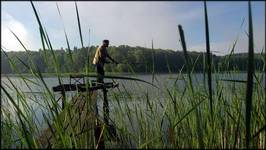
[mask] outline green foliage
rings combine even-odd
[[[105,68],[107,72],[130,72],[130,65],[135,72],[144,73],[151,73],[153,68],[152,67],[152,49],[136,46],[138,47],[132,47],[125,45],[117,46],[112,46],[108,48],[109,54],[121,64],[117,65],[111,64],[106,64]],[[89,49],[88,47],[78,49],[76,46],[73,51],[72,49],[70,58],[68,48],[53,51],[59,64],[61,73],[85,72],[85,67],[87,59],[87,55],[89,56],[89,60],[92,61],[97,47],[92,45]],[[155,58],[154,67],[155,73],[169,73],[169,70],[176,73],[180,71],[185,62],[184,56],[182,51],[177,51],[158,49],[154,49],[154,60]],[[50,51],[39,49],[39,51],[27,51],[31,55],[33,63],[39,68],[42,73],[54,73],[55,69],[51,63],[53,62],[52,54]],[[239,54],[230,54],[230,60],[227,61],[228,67],[221,67],[219,71],[233,71],[231,70],[246,71],[247,69],[247,61],[246,61],[248,57],[247,53],[243,53]],[[27,70],[22,63],[15,58],[16,57],[20,58],[24,63],[29,63],[27,56],[27,52],[23,51],[19,51],[17,52],[7,52],[8,57],[12,58],[21,73],[30,73],[30,70]],[[205,53],[193,52],[188,52],[189,59],[190,57],[193,63],[199,57],[197,62],[194,68],[194,72],[203,72],[203,61]],[[6,56],[2,54],[4,52],[1,52],[1,74],[10,74],[14,73],[9,64]],[[263,71],[263,61],[261,58],[261,54],[254,54],[254,69],[257,71]],[[213,67],[216,67],[223,62],[227,55],[223,56],[218,56],[212,55],[213,63]],[[89,68],[92,71],[96,70],[90,61]],[[185,67],[182,72],[187,72]],[[73,64],[71,59],[71,58],[73,58]]]

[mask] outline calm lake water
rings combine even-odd
[[[160,88],[156,88],[148,84],[140,82],[135,81],[123,80],[114,80],[119,83],[119,88],[111,89],[108,94],[109,95],[110,115],[112,115],[112,111],[113,107],[118,103],[113,101],[112,100],[112,95],[119,93],[121,97],[123,94],[132,96],[132,100],[125,99],[121,101],[122,104],[126,104],[130,107],[138,103],[140,107],[144,106],[143,101],[148,95],[151,100],[156,101],[164,101],[167,88],[171,90],[174,87],[181,92],[186,88],[186,83],[180,75],[176,74],[156,74],[154,79],[152,75],[132,75],[127,77],[133,77],[144,80],[153,84]],[[37,124],[44,127],[44,120],[41,113],[49,113],[44,109],[40,105],[45,105],[44,100],[47,96],[47,92],[43,83],[39,79],[33,78],[28,78],[37,84],[27,82],[28,85],[21,79],[17,77],[10,77],[10,79],[14,85],[11,84],[7,77],[2,76],[1,81],[2,86],[6,89],[11,96],[21,105],[20,99],[17,98],[18,94],[13,86],[15,86],[23,95],[27,99],[27,103],[29,103],[36,116],[35,119]],[[248,79],[245,73],[232,73],[230,74],[213,74],[212,78],[213,91],[215,91],[217,82],[222,83],[226,88],[233,85],[237,87],[244,87],[247,85],[244,83],[236,83],[221,81],[221,79],[242,80]],[[16,116],[10,100],[8,100],[7,96],[1,88],[1,94],[2,108],[9,110],[14,116]],[[204,88],[204,74],[193,74],[192,76],[193,88]],[[55,77],[48,77],[44,79],[45,83],[52,93],[54,93],[56,98],[60,98],[60,93],[55,93],[52,91],[52,87],[59,85],[58,79]],[[257,74],[259,80],[262,87],[265,87],[265,77],[262,73]],[[101,92],[98,92],[99,100],[97,104],[100,112],[102,111],[102,105]],[[77,93],[68,91],[67,96],[69,99]],[[65,77],[66,78],[62,78],[63,84],[69,84],[69,78]],[[207,87],[207,76],[206,74],[205,86]],[[105,82],[110,82],[113,80],[105,79]],[[254,77],[254,82],[258,81]],[[96,78],[87,78],[93,80]],[[185,74],[185,78],[188,78]]]

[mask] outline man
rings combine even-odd
[[[107,58],[107,57],[115,63],[118,64],[118,62],[113,59],[108,53],[107,50],[108,45],[109,47],[109,40],[103,40],[103,42],[102,46],[99,46],[96,51],[93,61],[93,64],[96,65],[97,73],[97,82],[103,83],[104,73],[104,64],[107,63],[111,63],[105,59]]]
[[[93,63],[96,67],[97,73],[97,82],[100,83],[105,83],[103,82],[104,76],[104,64],[107,63],[111,63],[105,59],[107,58],[107,57],[115,63],[118,64],[118,62],[113,59],[108,53],[107,50],[108,45],[109,47],[109,40],[103,40],[103,44],[97,48],[93,61]],[[107,98],[107,91],[104,87],[103,89],[104,100],[103,102],[104,120],[104,121],[107,126],[108,131],[111,136],[116,136],[116,132],[114,131],[114,127],[110,125],[109,124],[108,117],[109,119],[109,108]],[[100,136],[102,130],[100,124],[99,126],[97,119],[96,121],[96,127],[94,131],[95,135],[95,137],[97,140],[98,141],[99,139],[99,145],[98,149],[104,149],[104,143],[103,136]],[[98,114],[97,103],[96,101],[96,114]]]

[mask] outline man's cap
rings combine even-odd
[[[103,39],[103,43],[109,43],[109,40],[105,39],[104,41]]]

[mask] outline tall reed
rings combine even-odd
[[[210,48],[209,33],[208,16],[207,10],[206,1],[204,1],[204,8],[205,24],[205,28],[206,44],[206,53],[207,51],[206,55],[207,61],[206,60],[207,65],[207,69],[208,77],[208,85],[209,95],[210,111],[211,117],[213,120],[213,107],[212,90],[212,72],[211,55]]]
[[[105,138],[105,148],[211,148],[256,148],[261,149],[266,148],[265,117],[265,88],[262,83],[263,75],[254,72],[254,53],[251,9],[251,5],[249,1],[249,46],[248,79],[244,80],[237,75],[235,79],[234,74],[239,72],[238,68],[231,72],[227,72],[222,77],[216,76],[212,78],[212,71],[217,74],[222,73],[220,69],[212,70],[207,9],[206,2],[204,2],[204,9],[206,37],[206,47],[207,53],[204,59],[208,73],[208,91],[204,88],[205,82],[201,85],[201,80],[193,72],[195,67],[201,56],[197,56],[196,60],[192,61],[187,53],[187,47],[184,32],[181,25],[178,25],[185,62],[175,80],[167,79],[158,74],[152,74],[151,79],[152,83],[145,80],[131,77],[105,75],[106,80],[119,80],[119,88],[108,91],[108,97],[110,106],[110,116],[109,120],[114,126],[118,134],[118,141],[109,140],[110,135],[103,126],[101,133]],[[27,53],[29,61],[25,62],[19,57],[8,55],[1,45],[1,53],[7,56],[11,67],[30,91],[35,91],[34,86],[41,87],[41,98],[29,99],[21,87],[10,77],[6,76],[7,82],[1,83],[1,98],[6,104],[1,109],[1,115],[5,117],[1,122],[1,129],[5,132],[1,134],[1,148],[96,148],[100,145],[94,137],[94,131],[88,122],[96,117],[88,114],[81,114],[71,105],[69,97],[65,97],[65,108],[63,109],[57,100],[56,94],[52,92],[44,75],[32,61],[31,53],[13,31],[13,34]],[[35,5],[31,2],[35,17],[38,23],[40,38],[46,61],[52,60],[52,66],[56,73],[56,81],[63,85],[63,80],[56,55],[49,37],[41,21]],[[86,109],[94,107],[91,96],[76,92],[81,98],[91,98],[87,104],[74,101]],[[18,71],[15,61],[20,62],[26,69],[30,71],[33,78],[29,78]],[[223,62],[220,68],[227,68],[237,43],[235,39],[229,56]],[[51,142],[43,146],[40,137],[43,132],[48,134],[47,130],[51,131],[47,137]],[[81,28],[77,3],[75,3],[75,12],[77,16],[80,39],[82,39]],[[42,123],[38,123],[33,120],[38,118],[36,111],[39,107],[43,119]],[[65,37],[69,55],[72,57],[67,34],[65,30]],[[86,78],[96,78],[95,74],[86,74]],[[127,64],[133,74],[136,75],[131,64]],[[46,53],[52,53],[52,58],[47,58]],[[38,105],[36,110],[29,101]],[[62,15],[57,4],[58,12],[62,20]],[[45,124],[45,131],[38,124]],[[103,114],[103,110],[99,106],[99,114]],[[244,95],[246,96],[246,103],[242,100]],[[96,119],[103,120],[101,115]],[[212,117],[211,124],[208,118]],[[98,100],[102,98],[99,93]],[[266,65],[264,60],[264,72]],[[182,69],[186,67],[186,73]],[[241,86],[245,83],[247,87]],[[83,48],[83,39],[81,43]]]
[[[250,146],[250,135],[251,129],[250,125],[251,119],[252,103],[253,85],[254,66],[254,56],[253,33],[252,15],[251,8],[251,3],[249,0],[248,4],[248,8],[249,26],[249,43],[248,60],[248,68],[247,79],[246,96],[246,123],[245,121],[246,127],[246,137],[245,135],[246,141],[246,148],[249,148]]]

